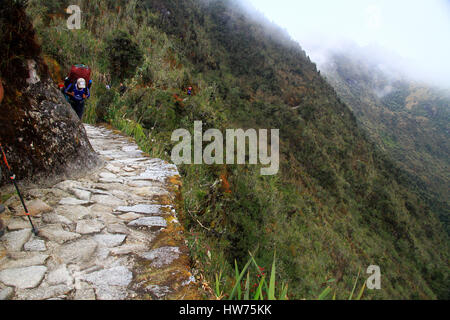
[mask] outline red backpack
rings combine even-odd
[[[91,69],[87,66],[82,64],[78,64],[72,66],[70,71],[68,77],[71,83],[75,83],[79,78],[84,78],[86,81],[86,85],[91,79]]]
[[[64,90],[69,87],[70,84],[75,84],[76,82],[79,78],[83,78],[86,80],[86,84],[89,89],[90,89],[92,84],[91,79],[91,69],[87,66],[82,64],[72,65],[70,72],[64,81],[64,85],[61,89],[61,90],[64,94]]]

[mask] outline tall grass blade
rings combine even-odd
[[[274,254],[274,258],[273,262],[272,267],[270,278],[268,294],[268,299],[271,300],[276,300],[275,295],[275,283],[276,269],[275,262],[276,264],[275,258],[276,260],[276,254]]]
[[[365,290],[366,284],[366,283],[365,281],[356,299],[357,300],[361,300],[362,297]]]
[[[240,281],[241,281],[243,276],[247,270],[250,264],[251,264],[251,260],[249,260],[239,275],[236,280],[236,282],[229,297],[229,300],[231,300],[233,299],[236,292],[237,289],[238,291],[238,286],[240,291]],[[236,268],[237,271],[237,262],[235,262]]]
[[[250,296],[250,272],[247,272],[247,277],[246,281],[245,288],[244,300],[249,300]]]
[[[279,298],[279,300],[285,300],[289,299],[287,297],[288,286],[287,284],[283,284],[281,294]]]
[[[332,290],[331,287],[328,287],[319,295],[318,300],[325,300],[327,298],[331,291]]]
[[[358,275],[354,284],[352,291],[348,300],[352,300],[354,294],[359,278],[361,271],[361,269],[359,269]]]
[[[238,283],[239,284],[237,288],[238,300],[241,300],[242,293],[241,290],[241,285],[240,281],[239,272],[237,264],[237,262],[235,259],[235,275],[236,283]]]
[[[215,278],[216,278],[215,285],[215,289],[216,297],[220,299],[222,295],[222,291],[220,289],[220,283],[222,276],[222,272],[221,270],[218,276],[216,273]]]
[[[263,283],[265,282],[265,278],[264,276],[261,280],[257,289],[253,300],[263,300],[263,296],[262,291]]]

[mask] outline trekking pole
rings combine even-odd
[[[13,184],[14,185],[18,195],[25,211],[25,215],[27,216],[30,223],[32,227],[32,231],[36,236],[38,235],[38,231],[33,224],[30,215],[26,206],[23,198],[17,185],[15,178],[15,176],[12,171],[7,160],[6,155],[2,146],[0,142],[0,149],[2,153],[3,162],[5,163],[7,170],[7,172]]]

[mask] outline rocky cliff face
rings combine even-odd
[[[1,104],[0,123],[0,140],[6,152],[10,165],[19,180],[23,179],[34,181],[44,178],[66,176],[74,176],[98,165],[99,161],[89,142],[84,128],[74,112],[62,95],[49,78],[47,69],[40,55],[40,48],[36,41],[33,27],[25,13],[21,4],[6,0],[0,11],[0,28],[2,32],[0,43],[0,53],[1,57],[0,76],[5,92],[4,100]],[[5,173],[3,172],[2,184],[5,182]]]

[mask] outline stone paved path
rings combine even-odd
[[[8,229],[6,235],[0,239],[0,299],[115,299],[198,299],[202,294],[189,267],[188,251],[184,243],[183,230],[177,218],[176,208],[179,183],[179,174],[176,167],[158,159],[152,159],[144,155],[133,141],[106,128],[85,125],[93,148],[106,160],[103,168],[82,179],[75,181],[64,181],[51,188],[24,190],[27,204],[39,231],[39,236],[33,235],[17,196],[13,196],[6,202],[9,212],[3,217]]]

